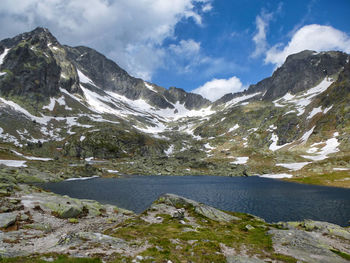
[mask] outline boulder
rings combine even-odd
[[[65,219],[71,218],[75,218],[83,214],[84,207],[82,203],[78,201],[75,200],[71,202],[57,202],[51,201],[43,204],[43,205],[51,210],[54,215],[60,218],[67,218]]]
[[[0,216],[0,228],[6,228],[12,225],[16,222],[17,218],[17,213],[10,212],[8,213],[1,213]]]

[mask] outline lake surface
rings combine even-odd
[[[148,208],[161,194],[168,193],[177,194],[224,210],[241,212],[253,214],[263,218],[270,222],[310,219],[330,222],[345,226],[349,225],[350,215],[350,189],[298,184],[257,177],[227,177],[205,176],[132,176],[120,178],[98,178],[87,180],[61,182],[44,184],[43,188],[59,194],[63,194],[78,198],[93,199],[103,203],[112,204],[139,213]]]

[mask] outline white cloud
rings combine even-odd
[[[89,46],[97,49],[113,59],[122,67],[134,75],[150,79],[154,71],[163,63],[165,51],[162,47],[163,42],[166,38],[173,37],[176,24],[185,19],[192,19],[200,26],[202,22],[201,12],[210,11],[210,0],[52,0],[48,1],[36,0],[2,0],[0,7],[0,38],[11,37],[22,32],[31,30],[38,26],[48,27],[53,34],[64,44]]]
[[[200,42],[197,42],[191,39],[187,40],[181,40],[178,45],[172,44],[169,47],[169,49],[173,51],[175,54],[183,56],[192,56],[199,53],[200,49]]]
[[[256,17],[256,29],[257,31],[253,38],[253,40],[255,44],[255,49],[251,56],[254,58],[258,57],[264,53],[267,49],[268,48],[268,44],[266,40],[266,35],[269,23],[272,18],[273,13],[269,13],[263,12],[261,14]]]
[[[350,37],[345,33],[330,26],[326,26],[315,24],[304,26],[297,31],[295,33],[287,45],[283,47],[282,43],[274,46],[266,52],[265,63],[270,63],[279,66],[283,64],[288,55],[292,54],[297,53],[304,50],[313,50],[319,52],[321,51],[338,50],[350,53]]]
[[[214,101],[220,98],[224,95],[229,93],[233,93],[241,91],[245,88],[244,87],[240,80],[240,79],[235,76],[232,77],[228,79],[215,79],[215,78],[196,89],[191,91],[192,93],[196,93],[201,95],[206,98],[212,101]]]

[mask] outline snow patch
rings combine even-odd
[[[290,178],[294,177],[292,176],[294,175],[283,173],[279,173],[281,174],[268,174],[260,175],[260,177],[274,179]]]
[[[256,92],[258,93],[248,94],[250,95],[245,95],[238,97],[234,98],[231,100],[225,103],[225,108],[233,106],[243,101],[247,100],[256,96],[262,93],[260,92]]]
[[[298,112],[297,116],[301,116],[305,111],[306,106],[307,106],[311,103],[313,98],[327,90],[329,86],[333,83],[332,79],[325,78],[321,83],[314,87],[306,91],[305,91],[298,95],[293,95],[289,93],[285,94],[282,98],[273,101],[276,107],[285,107],[290,105],[290,104],[294,105],[295,108]]]
[[[108,173],[119,173],[119,171],[117,170],[107,170]]]
[[[151,85],[146,82],[144,82],[144,85],[149,89],[154,92],[157,92],[157,90]]]
[[[90,84],[96,86],[92,80],[81,72],[79,69],[77,69],[79,80],[82,83]]]
[[[49,161],[54,159],[51,158],[35,157],[33,156],[26,156],[21,153],[18,152],[14,150],[11,150],[11,152],[15,153],[17,155],[29,160],[44,161]]]
[[[333,168],[334,171],[345,171],[350,170],[350,168]]]
[[[26,162],[27,161],[13,160],[0,160],[0,165],[4,165],[10,167],[27,167]]]
[[[4,61],[5,58],[10,50],[11,49],[5,48],[4,52],[0,55],[0,65],[2,65]]]
[[[165,151],[164,151],[167,156],[169,156],[173,153],[174,149],[174,145],[170,145],[170,147]]]
[[[331,105],[331,106],[324,109],[323,112],[324,114],[329,113],[327,112],[333,108],[333,105]]]
[[[305,144],[306,143],[313,132],[315,128],[315,126],[313,127],[308,131],[301,137],[302,143],[303,144]]]
[[[337,132],[333,134],[334,138],[329,139],[325,142],[325,146],[317,153],[316,151],[314,156],[308,155],[302,155],[303,158],[309,159],[314,161],[318,161],[323,160],[328,158],[328,155],[334,153],[339,152],[338,146],[340,145],[336,137],[340,135]]]
[[[96,178],[100,177],[96,175],[95,176],[89,177],[85,177],[71,178],[64,180],[67,181],[72,181],[87,180]]]
[[[302,162],[298,163],[277,163],[276,166],[280,166],[291,170],[296,171],[301,169],[305,166],[311,163],[312,162]]]
[[[229,133],[239,128],[240,126],[237,124],[235,124],[235,126],[231,128],[226,132]]]
[[[216,148],[214,147],[213,147],[208,143],[207,143],[203,145],[207,150],[208,148],[208,152]]]
[[[316,114],[321,113],[323,112],[321,108],[321,106],[316,108],[315,108],[312,110],[307,118],[308,119],[312,119]]]
[[[279,138],[278,137],[275,133],[273,133],[270,140],[272,141],[272,143],[269,147],[269,150],[274,151],[278,150],[282,148],[291,144],[293,143],[291,142],[292,143],[287,143],[283,145],[279,145],[278,147],[277,143]]]
[[[233,164],[246,164],[249,159],[249,157],[236,157],[236,160],[232,162],[229,163]]]

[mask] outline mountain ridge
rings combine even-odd
[[[348,159],[350,155],[349,122],[349,55],[339,51],[321,52],[305,51],[289,56],[284,64],[270,76],[239,93],[227,94],[213,103],[197,94],[189,93],[179,88],[171,87],[167,89],[131,76],[114,62],[91,48],[62,46],[47,29],[38,28],[33,31],[0,42],[0,128],[3,148],[11,150],[15,146],[25,152],[66,161],[78,161],[93,158],[106,161],[108,165],[123,173],[160,174],[214,174],[218,175],[283,174],[299,179],[307,175],[314,176],[327,172],[346,178],[347,172],[336,172],[335,168],[350,169]],[[109,169],[96,165],[105,172]],[[15,158],[10,152],[7,158]]]

